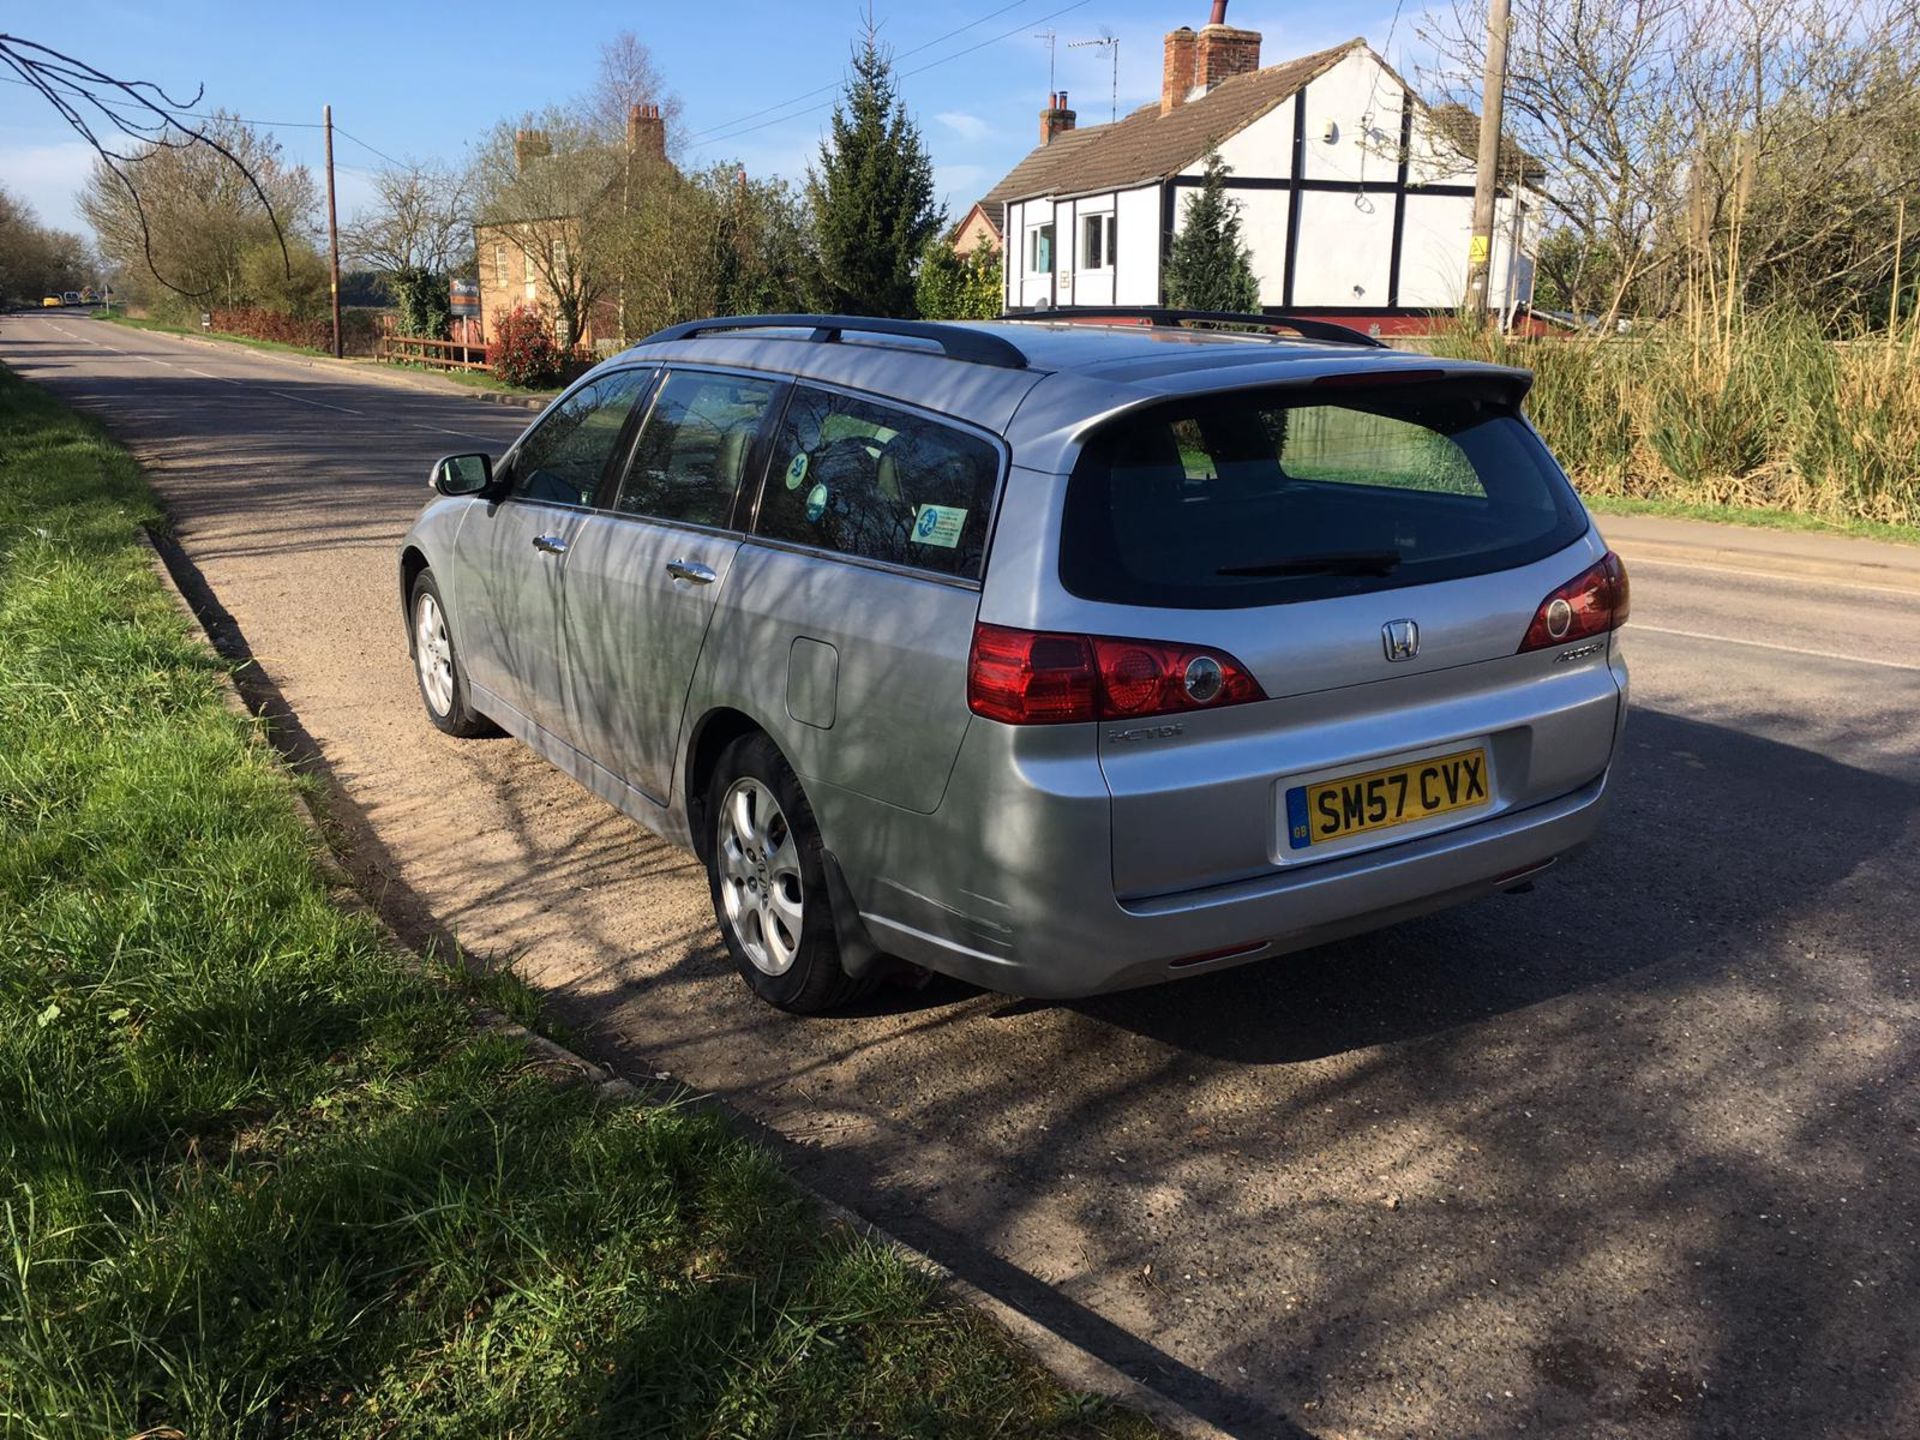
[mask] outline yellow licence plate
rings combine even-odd
[[[1485,750],[1477,748],[1327,781],[1292,787],[1285,793],[1289,848],[1300,850],[1363,832],[1386,829],[1446,813],[1487,805],[1491,798]]]

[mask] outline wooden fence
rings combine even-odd
[[[486,346],[456,341],[390,334],[379,337],[376,355],[382,361],[409,363],[444,370],[483,372],[488,369]]]

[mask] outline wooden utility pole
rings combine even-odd
[[[1465,308],[1473,325],[1482,327],[1487,319],[1491,250],[1501,150],[1501,140],[1510,17],[1508,0],[1490,0],[1475,184]]]
[[[330,248],[330,281],[333,355],[338,359],[343,355],[340,296],[339,242],[338,237],[334,169],[333,132],[331,107],[328,103],[323,108],[325,144],[327,208]]]

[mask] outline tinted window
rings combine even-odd
[[[776,387],[771,382],[691,371],[670,373],[658,391],[639,437],[615,506],[621,512],[720,528],[730,524],[734,498],[745,476],[747,464]]]
[[[1110,425],[1088,445],[1069,485],[1062,541],[1062,580],[1075,595],[1120,603],[1213,608],[1279,603],[1454,578],[1529,563],[1569,544],[1586,530],[1585,517],[1564,478],[1539,441],[1506,402],[1457,383],[1437,382],[1309,403],[1293,395],[1214,397],[1155,408]]]
[[[891,407],[803,386],[795,389],[776,439],[756,529],[758,534],[865,558],[976,579],[982,571],[999,463],[995,447],[970,433]]]
[[[652,379],[652,370],[629,370],[610,373],[575,391],[558,404],[519,445],[513,459],[511,493],[518,498],[575,506],[590,505],[632,409]]]

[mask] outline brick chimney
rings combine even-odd
[[[628,111],[626,142],[629,153],[643,158],[666,162],[666,138],[664,120],[657,104],[632,104]]]
[[[1186,102],[1194,83],[1197,37],[1190,27],[1183,26],[1165,35],[1161,113],[1165,115]]]
[[[1198,34],[1194,70],[1194,86],[1205,94],[1224,80],[1236,75],[1250,73],[1259,69],[1262,37],[1258,32],[1230,27],[1224,23],[1228,0],[1214,0],[1210,21]]]
[[[529,129],[518,129],[515,136],[514,149],[516,172],[525,172],[533,160],[551,155],[551,141],[544,131]]]
[[[1051,93],[1049,106],[1040,112],[1040,145],[1048,145],[1058,135],[1074,129],[1077,117],[1075,112],[1068,108],[1066,91]]]

